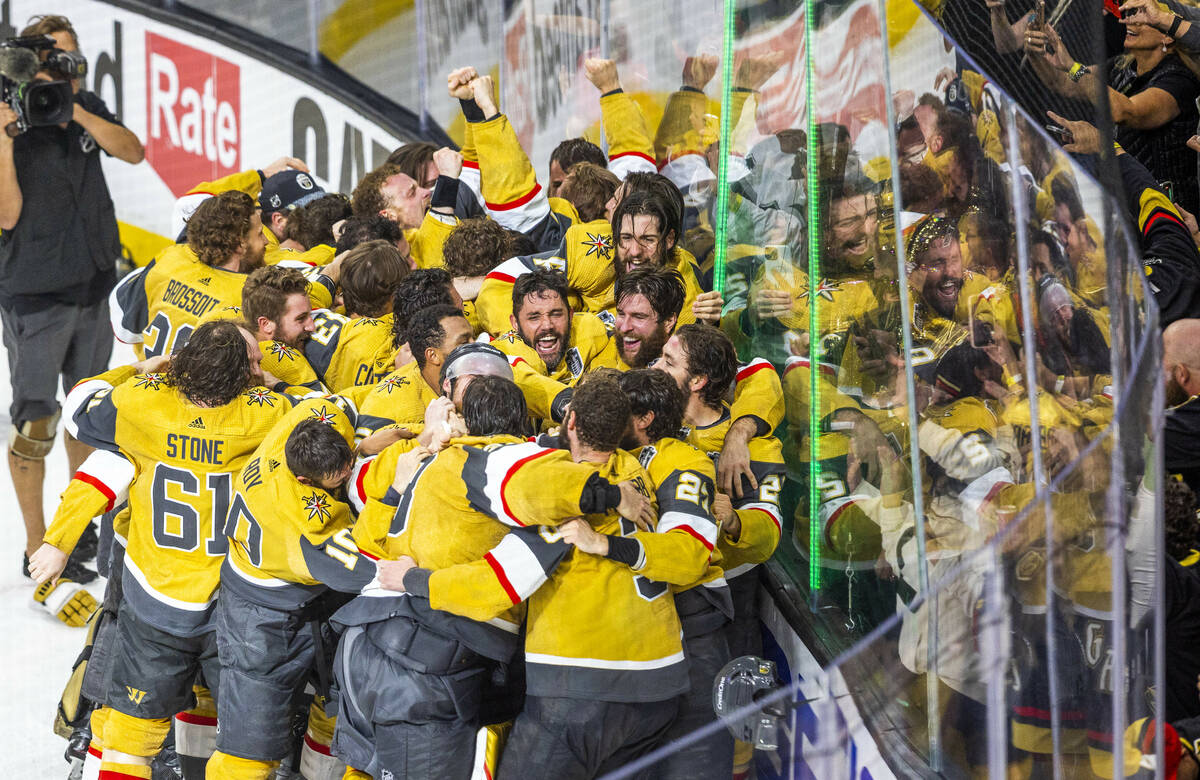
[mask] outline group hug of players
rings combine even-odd
[[[781,536],[782,447],[772,432],[784,419],[780,378],[766,360],[740,364],[731,339],[715,326],[723,301],[702,288],[694,258],[679,245],[686,208],[679,187],[655,170],[640,110],[620,89],[602,89],[612,160],[556,160],[551,185],[576,201],[544,195],[506,117],[496,110],[490,81],[467,67],[449,78],[469,122],[463,154],[411,145],[362,180],[351,197],[322,193],[296,160],[202,184],[175,204],[181,238],[120,282],[110,298],[114,328],[143,358],[77,384],[63,406],[68,430],[95,451],[76,473],[30,566],[42,604],[68,622],[82,623],[95,604],[81,585],[57,578],[82,533],[101,514],[113,544],[98,560],[109,577],[103,607],[90,618],[89,644],[59,714],[68,726],[91,728],[84,777],[152,778],[177,766],[185,778],[469,777],[477,763],[502,777],[591,777],[614,769],[712,720],[712,680],[732,657],[755,651],[757,566],[772,556]],[[654,776],[730,778],[734,768],[734,740],[724,731],[652,770]],[[595,157],[596,147],[575,141],[564,150]],[[611,63],[599,62],[595,78],[616,77]],[[621,132],[646,146],[623,151]]]
[[[871,150],[853,149],[844,127],[821,125],[818,159],[808,161],[803,131],[782,131],[734,154],[725,297],[711,287],[713,172],[706,86],[717,70],[714,57],[690,58],[653,134],[610,61],[588,60],[587,76],[598,89],[609,154],[577,138],[555,149],[545,191],[485,78],[464,67],[447,78],[466,120],[462,154],[410,144],[362,180],[351,197],[320,193],[297,160],[203,184],[177,204],[181,241],[120,283],[111,298],[115,330],[146,358],[77,385],[63,409],[72,435],[97,449],[75,476],[29,571],[50,583],[91,518],[104,513],[113,530],[109,586],[77,688],[96,704],[86,771],[110,778],[150,778],[170,738],[185,776],[468,777],[476,760],[501,777],[594,777],[712,721],[711,680],[728,660],[756,649],[757,566],[774,554],[784,527],[780,503],[795,504],[794,545],[807,556],[813,525],[832,599],[859,631],[900,609],[899,660],[915,681],[925,674],[931,602],[907,606],[920,586],[916,524],[922,522],[935,596],[945,728],[972,765],[983,765],[984,693],[974,639],[982,575],[959,565],[1000,532],[1028,616],[1044,613],[1044,517],[1009,525],[1034,498],[1034,438],[1056,486],[1054,548],[1067,551],[1056,606],[1094,640],[1078,663],[1080,702],[1111,684],[1106,635],[1110,577],[1103,538],[1106,444],[1089,451],[1096,464],[1065,474],[1112,417],[1103,238],[1083,207],[1065,156],[1029,144],[1028,225],[1015,225],[1004,152],[982,82],[969,82],[965,107],[926,94],[896,130],[905,153],[896,183]],[[1135,159],[1118,157],[1164,323],[1193,309],[1198,251],[1174,207]],[[1013,769],[1033,772],[1051,749],[1041,625],[1031,626],[1010,701]],[[670,755],[646,776],[726,778],[747,766],[747,750],[721,731]],[[1067,748],[1101,772],[1110,718],[1103,708],[1075,702]],[[1023,342],[1014,257],[1017,230],[1027,231],[1036,273],[1036,345]],[[905,382],[895,231],[905,232],[915,398]],[[739,66],[732,110],[751,119],[770,67],[754,61]],[[61,580],[38,597],[67,620],[89,610],[87,593]],[[807,164],[820,166],[820,224],[805,224]],[[1036,425],[1021,357],[1030,349],[1037,357]],[[806,501],[812,452],[820,458],[816,524]],[[808,230],[819,230],[821,279],[808,278]],[[819,322],[818,366],[809,362],[811,305]],[[902,192],[905,225],[890,220],[895,192]],[[912,447],[921,450],[921,480],[907,471]],[[912,484],[923,485],[924,517],[915,515]],[[83,723],[84,708],[63,707],[68,719]]]

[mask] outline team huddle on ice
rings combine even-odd
[[[175,206],[180,241],[120,281],[110,297],[114,330],[145,357],[75,385],[62,411],[70,435],[95,449],[75,475],[29,567],[43,603],[67,622],[83,623],[96,605],[80,584],[59,576],[94,517],[103,515],[99,564],[109,577],[103,607],[91,621],[91,656],[63,720],[92,730],[88,760],[102,778],[147,777],[176,760],[185,777],[267,778],[280,766],[308,777],[469,777],[477,761],[502,777],[588,777],[614,769],[711,720],[712,680],[730,658],[756,650],[756,566],[772,556],[781,536],[782,445],[770,434],[784,417],[780,377],[765,360],[740,365],[731,339],[715,326],[723,304],[680,243],[686,206],[678,186],[657,171],[638,106],[619,87],[611,61],[589,67],[600,90],[611,159],[578,138],[557,149],[547,198],[504,115],[495,110],[491,81],[466,67],[448,78],[469,123],[464,152],[409,144],[361,181],[351,197],[321,192],[296,159],[199,185]],[[723,732],[655,769],[655,776],[730,776],[735,742]]]

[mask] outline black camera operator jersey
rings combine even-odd
[[[105,298],[114,280],[114,267],[121,250],[113,203],[101,168],[99,144],[74,120],[65,127],[33,127],[13,140],[13,157],[24,204],[15,227],[0,234],[0,304],[19,313],[35,310],[53,302],[88,306]],[[83,90],[76,95],[76,102],[89,112],[113,123],[120,124],[97,95]]]

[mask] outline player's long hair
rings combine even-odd
[[[462,414],[469,433],[474,436],[511,435],[523,437],[528,435],[529,421],[525,397],[512,380],[490,375],[479,375],[473,377],[463,393]]]
[[[719,409],[726,392],[733,383],[738,366],[736,351],[729,339],[722,331],[709,325],[694,323],[681,326],[675,333],[687,354],[687,370],[690,376],[703,376],[708,380],[700,392],[701,400],[710,408]]]
[[[655,417],[645,432],[651,442],[670,437],[678,438],[683,424],[684,400],[680,389],[674,378],[662,371],[647,368],[630,370],[619,375],[618,382],[629,399],[632,414],[637,417],[652,411]]]
[[[207,323],[197,328],[183,348],[172,357],[167,370],[167,383],[181,392],[188,401],[199,406],[210,407],[224,406],[232,401],[250,385],[251,367],[246,341],[237,325],[230,321],[222,320]]]
[[[218,266],[228,261],[233,254],[239,250],[249,234],[255,209],[254,199],[241,191],[226,191],[202,202],[187,222],[187,244],[205,265]]]

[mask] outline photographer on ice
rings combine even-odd
[[[101,166],[99,150],[129,163],[138,164],[144,157],[142,143],[115,118],[98,96],[81,88],[86,66],[82,58],[62,55],[80,49],[75,32],[66,16],[48,15],[33,18],[21,36],[49,36],[40,46],[24,40],[0,43],[0,71],[4,72],[6,100],[18,103],[19,112],[8,102],[0,102],[0,232],[0,314],[12,388],[9,467],[26,529],[26,573],[29,554],[40,546],[44,532],[43,493],[45,462],[56,435],[60,409],[55,396],[60,378],[65,393],[79,380],[107,369],[112,343],[107,297],[115,281],[115,262],[121,251],[113,205]],[[42,82],[69,81],[75,100],[55,114],[55,91],[41,86]],[[65,445],[72,474],[90,450],[67,434]],[[85,583],[96,576],[74,560],[64,577]],[[67,119],[53,125],[47,118]],[[59,92],[65,102],[65,85]]]

